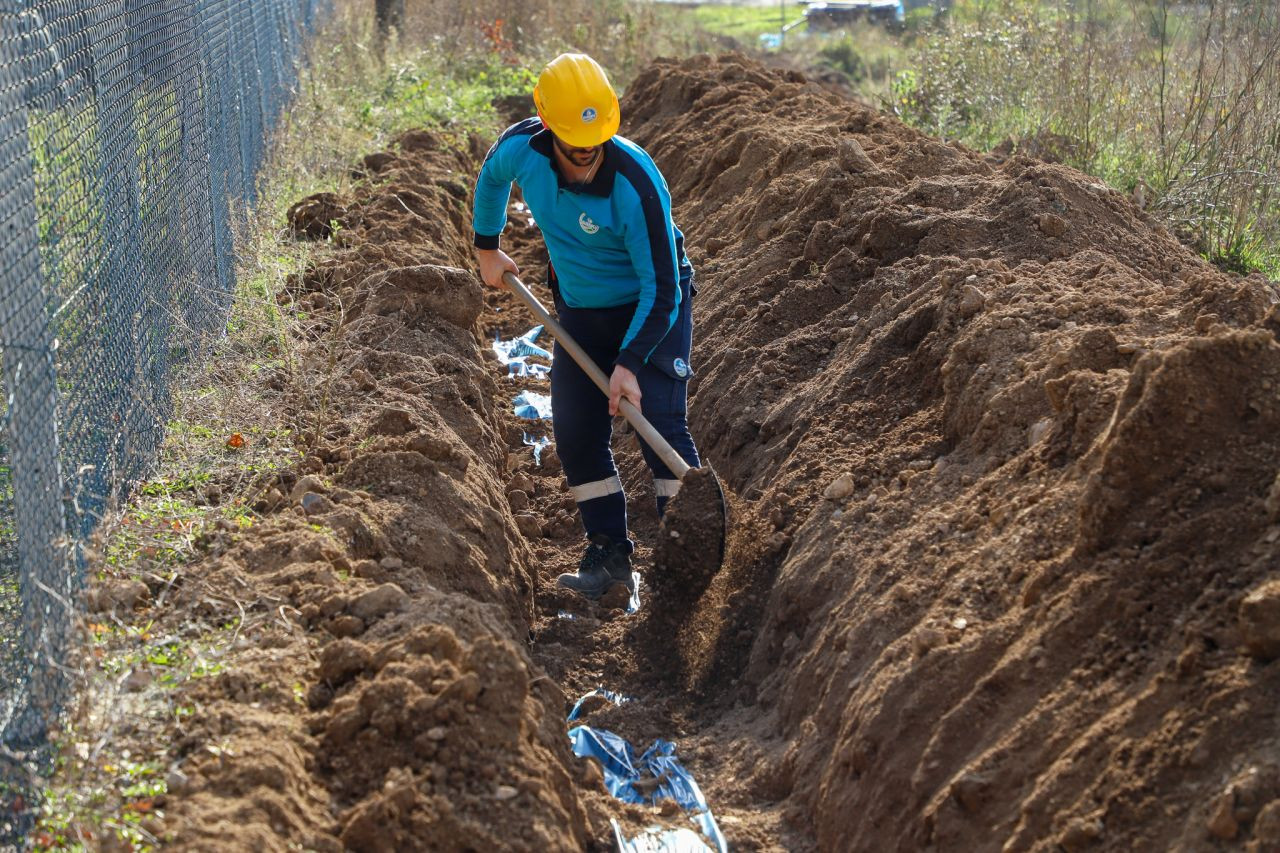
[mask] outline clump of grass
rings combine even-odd
[[[721,34],[749,44],[757,43],[761,35],[780,32],[786,25],[794,22],[800,16],[795,7],[776,4],[765,6],[754,5],[704,4],[687,11],[693,26],[706,32]]]
[[[909,35],[900,30],[892,30],[881,24],[862,21],[842,29],[809,33],[792,38],[784,45],[783,54],[791,63],[807,68],[830,69],[843,75],[852,90],[861,96],[876,103],[887,99],[896,76],[906,61],[907,51],[905,45]]]

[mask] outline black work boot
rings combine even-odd
[[[576,573],[566,573],[559,575],[557,582],[559,586],[578,592],[593,600],[599,599],[614,583],[625,583],[629,594],[635,591],[635,582],[630,563],[630,548],[627,542],[615,544],[605,534],[595,534],[590,537],[588,546]]]

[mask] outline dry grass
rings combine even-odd
[[[1070,4],[1006,0],[961,5],[956,21],[919,43],[911,69],[898,79],[894,107],[905,119],[940,136],[988,149],[1006,139],[1034,154],[1061,160],[1128,190],[1163,213],[1209,257],[1234,270],[1261,269],[1280,276],[1280,137],[1280,7],[1258,0],[1211,0],[1193,5],[1161,0],[1088,0]]]

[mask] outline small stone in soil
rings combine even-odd
[[[1242,601],[1239,608],[1239,620],[1245,646],[1250,655],[1261,661],[1267,661],[1280,657],[1280,580],[1270,580],[1251,591]]]

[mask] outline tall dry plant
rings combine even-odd
[[[455,60],[493,53],[514,64],[538,65],[563,49],[589,52],[607,66],[618,80],[627,80],[654,55],[659,43],[658,13],[653,4],[628,0],[475,0],[463,4],[453,0],[406,0],[405,22],[401,38],[414,45],[432,45]]]
[[[1190,53],[1181,60],[1182,73],[1170,72],[1169,63],[1178,62],[1171,51],[1161,52],[1160,79],[1182,82],[1181,90],[1162,84],[1159,93],[1159,169],[1155,174],[1158,207],[1195,233],[1207,252],[1242,270],[1258,255],[1274,251],[1280,237],[1280,10],[1273,3],[1209,1],[1196,10],[1195,39],[1183,47]],[[1176,35],[1170,28],[1167,0],[1152,3],[1155,28],[1162,43]]]
[[[952,24],[923,41],[914,58],[914,70],[899,81],[893,106],[905,119],[932,132],[985,149],[1005,140],[1010,147],[1073,165],[1125,189],[1134,189],[1211,257],[1234,269],[1262,268],[1280,276],[1280,57],[1280,5],[1271,0],[1206,0],[1198,4],[1160,0],[981,0],[961,9]]]

